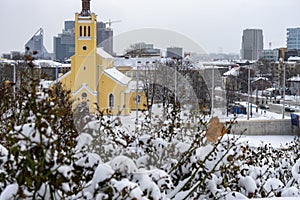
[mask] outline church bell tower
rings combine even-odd
[[[88,55],[86,54],[93,50],[97,49],[96,40],[96,33],[97,27],[96,15],[90,11],[90,0],[82,0],[82,9],[81,13],[76,13],[75,26],[75,54],[84,55]]]
[[[90,0],[82,0],[82,10],[80,14],[82,16],[90,16],[91,15],[90,8]]]
[[[94,58],[97,50],[97,16],[93,13],[91,12],[90,7],[90,0],[82,0],[82,9],[80,13],[76,13],[75,16],[75,56],[76,70],[75,68],[76,73],[81,70],[88,71],[92,68],[91,64],[87,63],[88,60],[95,62]],[[78,67],[82,68],[84,69],[78,69],[80,68]]]
[[[82,9],[80,13],[75,13],[75,54],[72,58],[72,69],[74,73],[73,79],[74,83],[74,92],[81,88],[83,83],[94,95],[97,91],[96,82],[96,76],[97,72],[96,65],[97,43],[97,33],[96,35],[97,27],[97,22],[96,15],[90,11],[90,0],[82,0]]]

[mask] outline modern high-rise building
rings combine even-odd
[[[300,28],[287,28],[287,46],[288,50],[300,50]]]
[[[54,37],[54,48],[53,46],[54,52],[54,59],[59,61],[63,61],[69,59],[75,52],[75,33],[74,35],[75,22],[73,21],[66,21],[65,20],[64,25],[65,26],[63,30],[59,35]]]
[[[74,31],[75,25],[75,21],[65,21],[65,26],[62,33],[58,34],[58,36],[54,37],[54,59],[56,60],[63,61],[70,58],[75,52],[75,35]],[[113,31],[110,27],[106,28],[106,23],[102,22],[97,22],[97,47],[101,47],[107,52],[112,55],[113,53]]]
[[[167,58],[171,58],[182,59],[183,55],[183,48],[179,47],[168,47],[166,50],[166,56]]]
[[[242,59],[249,60],[257,60],[262,56],[263,46],[263,31],[260,29],[245,29],[244,31],[243,29],[242,44],[241,55]]]
[[[44,32],[42,28],[40,28],[31,38],[25,45],[25,49],[29,49],[27,50],[31,52],[36,52],[36,55],[35,53],[34,58],[39,59],[51,59],[51,56],[46,49],[43,42]]]
[[[291,57],[300,57],[300,28],[287,28],[287,50],[285,56],[285,60],[287,60]]]
[[[102,22],[97,22],[97,47],[101,47],[107,52],[112,55],[113,55],[113,31],[111,27],[110,26],[106,27],[107,25],[106,23]]]
[[[262,51],[262,55],[261,59],[272,62],[272,61],[274,62],[279,60],[280,56],[280,50],[278,49],[267,49],[269,50],[264,50]]]

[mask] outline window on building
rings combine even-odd
[[[81,95],[82,99],[88,98],[87,97],[87,93],[83,92]]]
[[[88,27],[88,36],[90,37],[91,36],[90,27],[89,25]]]
[[[82,36],[82,26],[80,26],[79,29],[79,36]]]
[[[82,48],[84,51],[87,50],[87,46],[83,46]]]
[[[135,102],[139,104],[140,102],[140,96],[138,95],[136,99],[135,97]]]
[[[111,94],[109,96],[109,106],[110,108],[114,107],[114,96],[115,95]]]
[[[84,37],[86,37],[86,26],[84,26]]]

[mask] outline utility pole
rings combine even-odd
[[[250,65],[248,65],[248,97],[247,112],[247,120],[249,120],[250,106]]]

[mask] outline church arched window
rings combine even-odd
[[[79,29],[79,35],[81,38],[82,34],[82,26],[80,26]]]
[[[86,37],[86,26],[84,26],[84,37]]]
[[[113,94],[109,94],[109,106],[110,108],[114,107],[114,95]]]
[[[88,36],[90,37],[91,36],[90,27],[89,25],[88,27]]]
[[[137,97],[136,95],[135,102],[139,104],[141,99],[140,95],[138,95]]]

